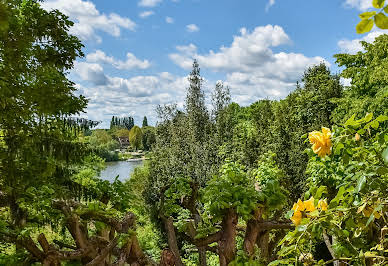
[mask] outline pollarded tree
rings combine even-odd
[[[138,150],[142,145],[142,141],[143,133],[140,127],[136,126],[134,126],[129,132],[129,140],[133,148],[135,148],[135,150]]]

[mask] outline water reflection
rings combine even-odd
[[[116,176],[119,175],[119,180],[122,181],[128,179],[135,168],[143,164],[143,161],[118,161],[116,162],[107,162],[106,165],[106,169],[103,170],[100,175],[101,179],[106,180],[113,182]]]

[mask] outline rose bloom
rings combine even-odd
[[[313,152],[317,154],[318,156],[322,158],[326,156],[331,154],[331,145],[332,147],[331,138],[331,130],[325,127],[322,127],[322,132],[316,131],[309,133],[309,138],[310,142],[313,146],[312,145]]]

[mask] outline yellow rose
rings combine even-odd
[[[300,211],[294,211],[294,213],[292,217],[291,216],[291,220],[295,225],[299,225],[301,223],[302,217],[302,212]]]
[[[322,210],[322,211],[326,211],[328,208],[328,204],[326,199],[322,200],[322,199],[318,201],[318,208]]]
[[[306,211],[311,212],[315,210],[314,202],[314,198],[312,196],[309,200],[305,201],[304,202],[304,206]]]
[[[297,203],[294,203],[292,210],[294,210],[294,212],[300,211],[299,212],[306,210],[305,209],[305,207],[303,202],[299,199]]]
[[[318,154],[318,156],[322,158],[323,157],[331,154],[331,144],[332,146],[331,139],[331,133],[330,129],[323,127],[322,128],[322,132],[316,131],[309,133],[309,138],[310,142],[313,146],[312,147],[314,153]]]

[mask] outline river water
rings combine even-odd
[[[106,162],[106,168],[102,171],[100,175],[101,179],[106,180],[113,182],[116,176],[119,176],[118,180],[123,181],[127,179],[128,179],[136,167],[143,165],[143,161],[117,161],[115,162]]]

